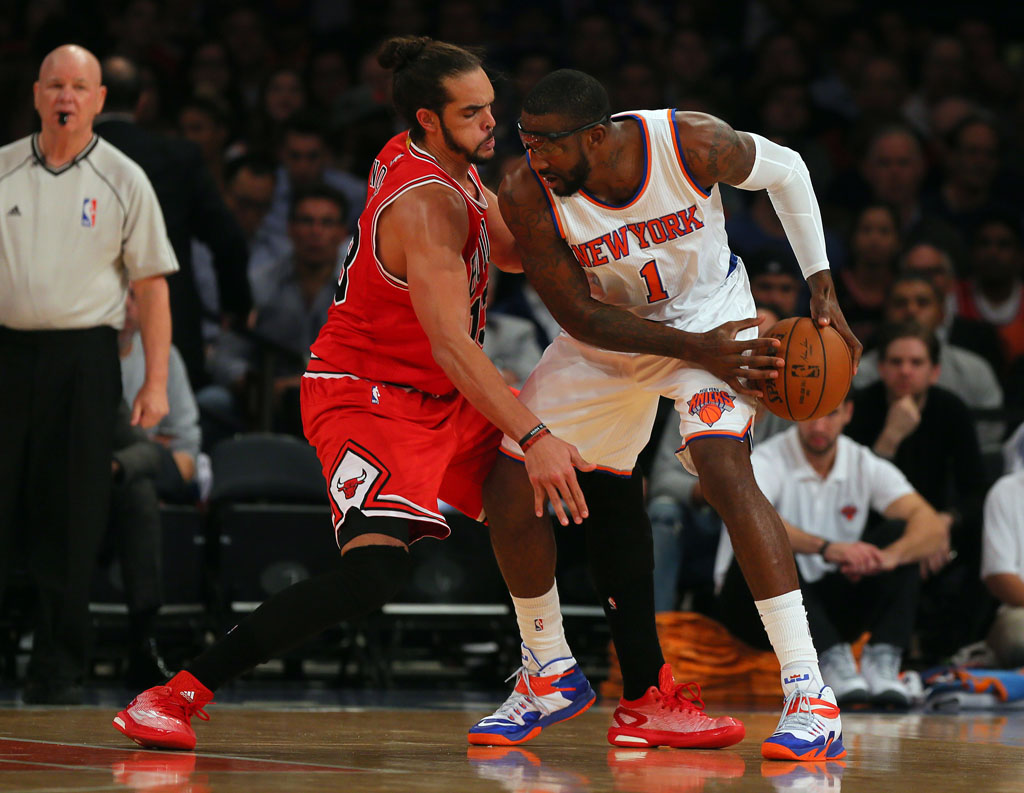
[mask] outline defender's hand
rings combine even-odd
[[[780,344],[779,340],[771,338],[758,338],[741,341],[735,338],[740,331],[760,325],[764,319],[751,318],[727,322],[709,331],[697,335],[698,353],[694,362],[727,383],[740,394],[756,397],[764,396],[761,391],[745,384],[741,378],[754,381],[778,377],[778,370],[784,366],[784,360],[774,355]]]
[[[524,454],[526,468],[535,496],[535,515],[543,517],[545,499],[549,499],[562,526],[569,524],[562,502],[567,506],[574,522],[578,524],[589,515],[588,509],[574,470],[593,471],[597,466],[584,460],[576,447],[549,434],[534,442]]]

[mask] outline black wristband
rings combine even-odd
[[[831,544],[831,541],[825,539],[823,543],[817,553],[825,560],[825,554],[828,548]]]
[[[529,444],[529,441],[536,436],[547,429],[545,424],[541,422],[533,428],[518,441],[518,445],[525,451],[524,446]]]

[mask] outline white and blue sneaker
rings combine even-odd
[[[786,698],[782,714],[775,732],[762,743],[762,756],[768,760],[815,761],[839,760],[847,754],[843,744],[840,712],[833,689],[826,685],[816,695],[804,690],[794,689]]]
[[[533,739],[545,728],[583,713],[596,701],[596,695],[574,658],[555,659],[540,667],[531,650],[523,645],[523,666],[505,681],[516,679],[515,688],[509,697],[493,714],[482,719],[468,731],[468,742],[475,745],[517,745]]]

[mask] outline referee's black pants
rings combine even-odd
[[[113,425],[121,390],[116,331],[109,327],[55,331],[16,331],[0,326],[0,500],[0,593],[4,591],[12,562],[27,571],[36,594],[34,646],[29,668],[29,679],[44,686],[61,686],[81,680],[87,658],[91,626],[88,605],[97,549],[106,528],[110,496]]]
[[[818,654],[841,642],[854,642],[864,631],[870,631],[872,643],[891,644],[906,651],[912,636],[921,583],[918,563],[899,566],[894,570],[863,578],[855,583],[839,572],[829,573],[813,583],[806,582],[798,571],[799,581],[813,641]],[[758,649],[771,650],[771,645],[738,564],[734,558],[724,580],[717,602],[719,621],[737,638]],[[901,521],[884,521],[864,532],[862,539],[884,548],[902,535],[905,524]]]

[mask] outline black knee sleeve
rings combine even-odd
[[[642,478],[638,472],[628,479],[607,474],[594,472],[577,474],[588,505],[590,517],[584,523],[589,568],[595,587],[604,596],[622,582],[653,574],[653,537],[650,521],[644,508]]]
[[[407,580],[411,564],[408,551],[405,547],[374,545],[355,548],[342,556],[339,565],[329,572],[297,583],[272,596],[235,628],[196,659],[187,669],[209,688],[214,689],[252,667],[289,650],[339,622],[367,615],[379,608],[396,594]]]

